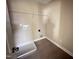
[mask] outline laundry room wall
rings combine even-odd
[[[18,28],[19,30],[18,26],[19,28],[19,24],[24,24],[32,26],[31,27],[33,38],[34,40],[38,38],[39,38],[39,34],[38,29],[40,29],[40,23],[39,25],[40,15],[39,17],[40,12],[38,6],[38,4],[32,1],[31,3],[31,1],[21,0],[8,0],[8,5],[10,16],[10,18],[12,22],[13,27],[12,25],[14,33]]]
[[[45,25],[45,31],[46,35],[50,40],[54,42],[60,46],[65,49],[65,51],[71,54],[73,53],[73,0],[53,0],[55,1],[51,1],[53,2],[48,4],[49,5],[41,6],[42,9],[41,10],[43,15],[47,15],[47,17],[43,17],[44,23],[45,21],[44,27]]]

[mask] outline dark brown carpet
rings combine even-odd
[[[23,59],[73,59],[73,57],[69,55],[65,52],[59,48],[55,45],[50,42],[50,41],[46,39],[42,39],[44,40],[41,40],[37,42],[35,42],[35,43],[37,47],[38,48],[36,52],[31,55],[30,55],[26,57],[20,58]]]

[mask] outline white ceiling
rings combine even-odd
[[[37,2],[41,4],[47,4],[51,2],[53,0],[34,0]]]
[[[53,1],[55,0],[24,0],[25,1],[35,2],[41,4],[48,4]],[[18,0],[14,0],[12,1],[16,1]],[[23,1],[21,0],[19,0],[21,1]],[[11,0],[9,0],[9,1],[10,1]]]
[[[42,4],[47,4],[51,2],[52,1],[54,0],[25,0],[28,1],[34,2]]]

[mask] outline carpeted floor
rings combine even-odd
[[[46,39],[42,39],[44,40],[41,40],[37,42],[35,42],[35,43],[37,47],[38,48],[36,52],[31,55],[30,55],[26,57],[26,56],[20,59],[73,59],[73,57],[69,55],[65,52],[59,48],[55,45],[50,42],[50,41]]]

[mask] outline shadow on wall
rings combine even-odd
[[[53,39],[53,34],[55,25],[54,25],[50,19],[51,18],[48,18],[46,24],[45,23],[46,35],[47,37]]]

